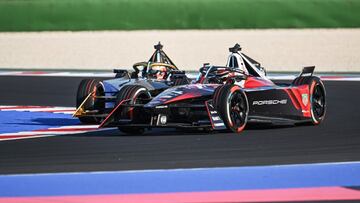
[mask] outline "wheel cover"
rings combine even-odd
[[[145,104],[144,99],[148,99],[152,97],[151,96],[150,93],[145,89],[147,88],[140,88],[134,93],[133,98],[131,102],[134,104]],[[134,116],[134,107],[129,107],[127,111],[128,115],[129,118],[133,120],[135,119]]]
[[[247,113],[247,109],[246,100],[244,96],[244,95],[237,91],[233,93],[230,99],[230,110],[229,108],[230,114],[230,118],[233,125],[233,126],[237,128],[242,126],[245,124],[246,124]]]
[[[314,87],[314,90],[312,96],[312,103],[313,113],[316,118],[320,118],[324,115],[325,111],[325,96],[323,88],[318,84]]]

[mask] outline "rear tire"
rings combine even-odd
[[[116,105],[118,105],[121,101],[126,100],[130,100],[128,104],[144,104],[144,99],[146,102],[146,100],[151,98],[151,96],[149,92],[145,87],[137,85],[127,85],[127,86],[122,87],[117,96],[117,100]],[[142,119],[144,119],[144,117],[138,118],[135,116],[138,112],[134,112],[134,107],[124,107],[121,112],[119,112],[116,119],[130,119],[134,123]],[[145,130],[144,129],[143,127],[133,127],[129,126],[123,127],[121,126],[117,128],[124,133],[133,135],[138,134],[138,135],[143,134]]]
[[[311,80],[310,85],[310,100],[311,108],[310,106],[311,120],[313,125],[317,125],[321,123],[324,120],[326,112],[326,93],[325,88],[322,82],[319,78],[315,77]]]
[[[216,108],[219,114],[227,128],[236,133],[240,133],[245,127],[247,123],[249,110],[249,106],[246,94],[243,91],[239,86],[235,85],[223,85],[216,89],[214,93],[213,101]]]
[[[76,101],[76,108],[78,108],[89,94],[94,91],[94,96],[96,93],[98,85],[100,85],[100,81],[95,79],[83,79],[80,83],[78,87]],[[79,117],[80,122],[84,124],[98,124],[101,122],[95,117],[89,116]],[[95,99],[91,96],[84,105],[84,109],[89,110],[96,110]]]

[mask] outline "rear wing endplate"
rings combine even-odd
[[[300,77],[307,77],[312,76],[315,68],[315,66],[307,66],[309,67],[304,67],[302,71],[299,76]]]

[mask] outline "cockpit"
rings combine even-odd
[[[230,54],[227,61],[226,66],[212,66],[208,64],[204,64],[204,66],[200,69],[200,73],[197,82],[202,83],[206,82],[213,83],[222,83],[226,81],[230,78],[245,78],[249,76],[262,78],[265,80],[270,80],[266,76],[266,72],[264,68],[259,65],[261,64],[243,53],[240,52],[241,48],[239,44],[235,44],[234,47],[229,48]]]
[[[235,44],[235,46],[228,49],[231,53],[228,58],[227,65],[225,66],[234,68],[239,69],[245,72],[245,74],[256,77],[265,77],[266,73],[265,68],[261,67],[261,64],[248,56],[245,54],[241,52],[242,47],[238,44]]]
[[[136,71],[132,73],[132,78],[136,78],[140,76],[137,75],[141,72],[141,77],[146,78],[160,80],[165,80],[169,77],[170,73],[174,71],[178,71],[178,68],[176,66],[166,54],[163,50],[162,50],[163,46],[160,42],[154,46],[155,50],[155,51],[147,62],[143,62],[135,63],[132,68]]]

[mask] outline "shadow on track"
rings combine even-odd
[[[187,129],[165,128],[156,128],[148,130],[145,130],[144,134],[140,135],[136,135],[126,134],[114,128],[104,129],[104,130],[100,131],[89,132],[80,134],[71,134],[65,136],[77,137],[81,137],[85,136],[92,137],[114,137],[118,136],[127,137],[132,137],[155,136],[178,136],[207,135],[211,135],[215,136],[217,135],[241,136],[242,133],[239,134],[231,132],[230,130],[220,130],[222,131],[207,130],[192,128],[194,129]],[[277,125],[271,124],[259,124],[253,123],[248,125],[245,129],[245,131],[261,131],[275,129],[280,129],[295,128],[301,126],[309,126],[309,124],[294,125],[288,124]]]

